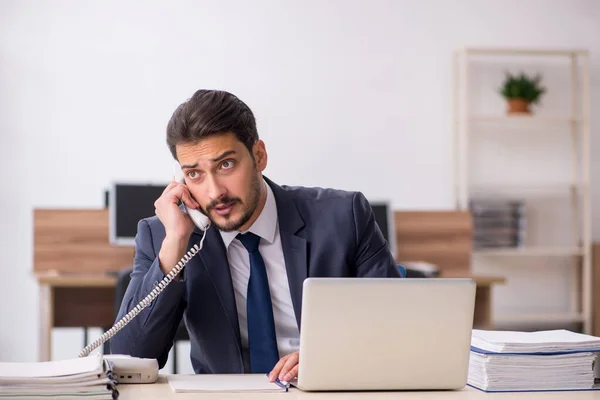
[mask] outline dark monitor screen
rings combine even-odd
[[[160,197],[167,185],[151,184],[129,184],[119,183],[113,185],[110,192],[109,206],[110,218],[110,243],[116,245],[133,245],[138,223],[141,219],[154,216],[155,212],[154,202]]]
[[[391,208],[388,202],[379,202],[372,201],[370,204],[373,211],[375,220],[379,227],[384,237],[387,241],[391,251],[394,256],[395,254],[395,236],[393,216]]]

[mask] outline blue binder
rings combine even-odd
[[[525,392],[551,392],[584,391],[591,391],[600,390],[600,384],[596,384],[593,388],[571,389],[541,389],[519,390],[485,390],[469,384],[466,385],[469,386],[480,391],[487,393],[502,393]]]
[[[494,352],[478,348],[474,346],[470,346],[471,351],[482,354],[505,355],[560,355],[565,354],[584,353],[588,352],[595,353],[600,353],[600,349],[584,350],[579,350],[556,352],[528,352],[524,353],[514,352]]]

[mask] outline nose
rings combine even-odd
[[[208,176],[206,180],[207,186],[206,188],[209,199],[212,201],[216,200],[226,195],[227,191],[225,187],[216,177],[212,176]]]

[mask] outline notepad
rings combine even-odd
[[[179,393],[213,392],[228,392],[232,393],[251,392],[270,392],[285,391],[285,389],[273,383],[269,382],[268,378],[263,374],[197,374],[193,375],[181,374],[176,375],[171,375],[167,378],[170,385],[174,392]]]

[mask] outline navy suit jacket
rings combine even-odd
[[[184,266],[182,281],[172,281],[151,305],[145,309],[110,340],[111,353],[158,359],[161,369],[166,362],[178,326],[183,316],[190,336],[192,366],[196,373],[245,373],[234,292],[225,248],[218,230],[212,225],[207,232],[203,249]],[[273,191],[277,207],[279,226],[290,291],[297,322],[300,329],[303,281],[308,277],[401,277],[400,272],[385,240],[375,221],[370,205],[362,193],[318,188],[280,186],[265,178]],[[117,320],[121,318],[141,301],[164,276],[159,266],[158,256],[165,233],[164,227],[156,216],[139,221],[135,244],[134,265],[131,280],[123,300]],[[202,232],[196,227],[190,238],[189,247],[199,242]]]

